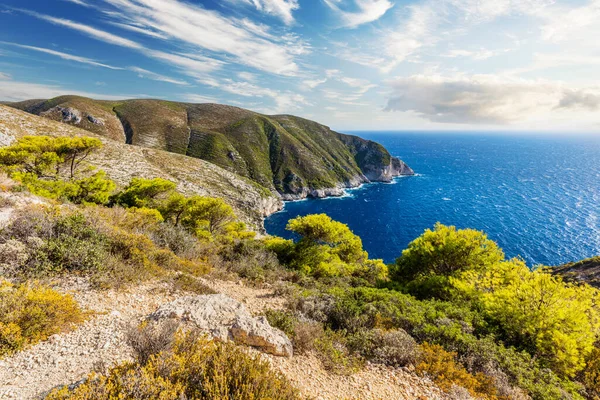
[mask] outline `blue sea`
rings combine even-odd
[[[484,231],[503,248],[508,257],[521,256],[530,265],[555,265],[600,255],[600,136],[561,137],[537,134],[469,134],[418,132],[412,133],[348,132],[381,143],[394,155],[400,157],[415,170],[417,176],[397,178],[392,184],[373,183],[349,191],[345,197],[286,203],[284,210],[269,217],[264,223],[269,234],[292,238],[284,228],[288,220],[300,215],[326,213],[334,219],[345,223],[362,238],[364,246],[372,258],[381,258],[388,262],[395,260],[413,239],[438,222],[463,228],[473,228]]]

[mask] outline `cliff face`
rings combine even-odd
[[[561,275],[565,280],[573,282],[583,282],[600,289],[600,256],[579,261],[575,263],[570,263],[555,267],[552,271],[556,274]]]
[[[278,192],[284,200],[341,195],[344,188],[357,186],[368,181],[389,181],[398,175],[412,175],[413,171],[400,160],[391,156],[382,145],[353,136],[340,134],[319,123],[288,115],[268,116],[239,108],[216,104],[187,104],[156,100],[98,101],[75,96],[64,96],[49,100],[33,100],[9,105],[34,114],[80,127],[103,136],[130,144],[176,153],[206,160],[231,172],[250,179],[264,187]]]

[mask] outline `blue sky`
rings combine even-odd
[[[269,114],[288,113],[316,120],[339,130],[362,129],[509,130],[600,131],[600,43],[600,0],[555,1],[551,0],[229,0],[214,1],[148,0],[0,0],[0,99],[13,101],[31,98],[48,98],[63,94],[78,94],[100,99],[139,98],[161,98],[177,101],[226,103]]]

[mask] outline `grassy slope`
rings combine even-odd
[[[318,189],[365,181],[365,175],[372,179],[378,179],[382,170],[390,164],[390,156],[383,146],[356,137],[339,134],[318,123],[292,116],[266,116],[236,107],[213,104],[190,104],[153,100],[129,100],[118,102],[97,101],[74,96],[64,96],[46,101],[27,101],[10,105],[38,115],[43,114],[52,119],[60,119],[60,112],[47,112],[56,106],[73,108],[106,121],[103,126],[91,124],[85,117],[79,127],[116,140],[126,138],[128,143],[188,155],[209,161],[230,171],[249,178],[262,185],[286,193],[300,192],[303,188]]]
[[[123,142],[103,138],[104,148],[90,160],[93,165],[106,171],[108,175],[120,185],[126,185],[134,175],[149,178],[159,177],[171,180],[178,183],[178,189],[187,194],[197,194],[222,198],[230,204],[241,218],[256,229],[262,229],[262,218],[267,214],[275,211],[281,204],[280,200],[272,193],[251,180],[232,173],[206,161],[164,151],[128,145]],[[0,136],[16,138],[29,135],[72,136],[96,136],[95,134],[74,127],[67,124],[55,122],[0,105]]]

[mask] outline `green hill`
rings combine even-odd
[[[355,186],[367,181],[390,181],[394,176],[414,174],[412,170],[400,160],[391,156],[385,148],[377,143],[352,136],[338,133],[325,126],[312,121],[288,115],[267,116],[236,107],[216,104],[192,104],[153,100],[100,101],[74,96],[62,96],[48,100],[30,100],[8,105],[37,115],[68,123],[109,138],[140,146],[188,155],[208,161],[237,174],[251,179],[265,187],[277,190],[284,199],[290,199],[341,194],[342,188]]]

